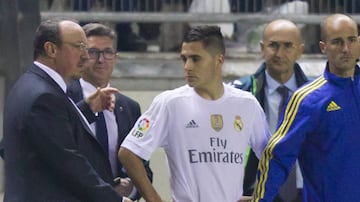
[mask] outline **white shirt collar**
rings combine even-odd
[[[34,61],[34,64],[47,73],[61,88],[66,94],[67,87],[66,84],[64,80],[60,75],[60,74],[56,72],[56,71],[45,65],[37,61]]]
[[[84,80],[83,78],[80,78],[80,85],[82,86],[84,98],[86,98],[96,91],[97,87],[96,87],[89,82]],[[109,87],[110,86],[109,82],[106,87]]]
[[[279,86],[283,85],[287,87],[292,92],[294,92],[297,88],[295,76],[295,74],[293,74],[287,82],[283,84],[281,84],[275,80],[271,77],[267,70],[265,71],[266,77],[266,84],[268,89],[268,93],[270,94],[274,93]]]

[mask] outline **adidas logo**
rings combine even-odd
[[[327,107],[326,111],[328,112],[333,111],[339,110],[342,108],[340,107],[333,101],[331,101]]]
[[[186,126],[186,128],[198,128],[199,127],[194,120],[191,120]]]

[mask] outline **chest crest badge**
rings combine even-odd
[[[234,127],[235,131],[240,132],[243,128],[243,123],[240,116],[235,116],[234,125]]]
[[[211,125],[214,130],[218,132],[223,128],[223,119],[222,115],[218,114],[214,114],[212,115],[211,116]]]

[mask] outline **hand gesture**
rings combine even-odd
[[[105,110],[113,111],[115,107],[115,97],[114,93],[119,92],[118,89],[110,87],[105,87],[107,88],[97,88],[96,92],[95,92],[88,97],[85,101],[90,107],[91,109],[94,113],[97,112]]]
[[[134,187],[134,186],[130,178],[117,178],[114,180],[118,183],[115,187],[115,189],[120,195],[125,196],[129,196],[132,191],[133,191]]]
[[[243,196],[240,198],[241,199],[237,201],[239,202],[250,202],[252,200],[252,196]]]
[[[133,201],[126,197],[123,197],[123,201],[126,202],[133,202]]]

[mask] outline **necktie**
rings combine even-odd
[[[286,100],[289,94],[289,89],[285,86],[280,86],[276,89],[277,91],[281,96],[281,100],[278,110],[278,119],[279,119],[284,106]]]
[[[297,195],[296,178],[296,166],[294,165],[290,171],[290,172],[287,179],[280,189],[279,192],[281,199],[285,201],[294,201]],[[278,119],[279,119],[284,106],[286,100],[289,94],[289,89],[285,86],[280,86],[277,88],[277,92],[282,96],[281,101],[278,110]]]
[[[108,153],[108,135],[107,131],[106,124],[103,112],[98,112],[98,114],[95,127],[96,127],[96,137],[103,148],[105,151],[107,155]]]

